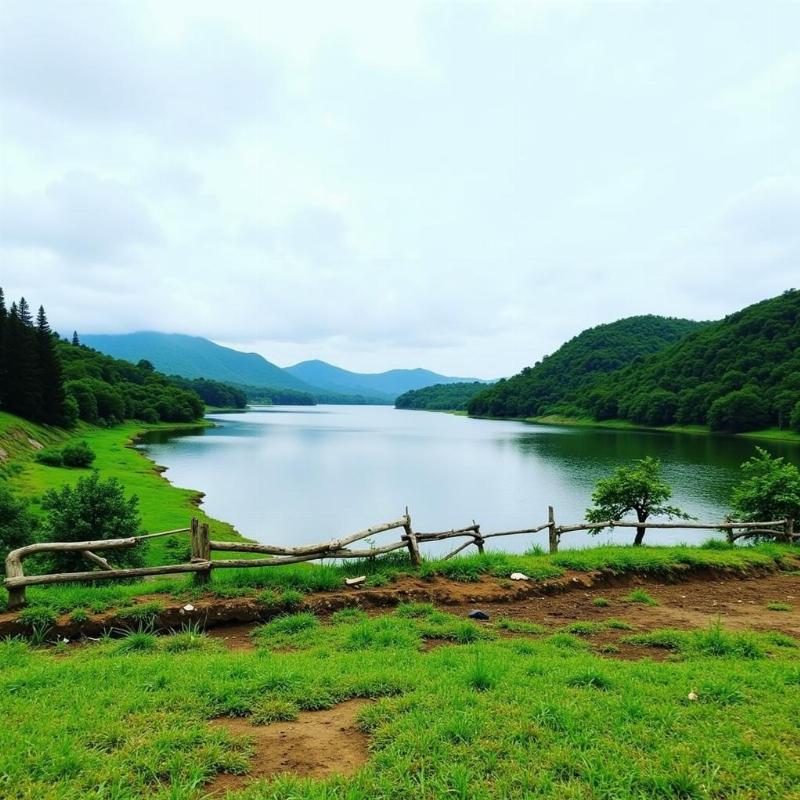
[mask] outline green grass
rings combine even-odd
[[[248,718],[256,726],[295,718],[301,710],[327,708],[350,697],[374,699],[359,714],[359,724],[371,737],[370,760],[356,775],[314,781],[286,775],[231,794],[237,800],[321,800],[469,798],[473,800],[540,798],[722,798],[791,797],[800,783],[796,721],[800,712],[800,649],[772,643],[767,635],[711,629],[693,634],[677,632],[682,659],[670,662],[610,660],[590,651],[582,639],[565,633],[537,639],[499,639],[422,651],[420,631],[440,612],[390,615],[370,618],[342,615],[331,625],[287,615],[273,633],[296,637],[314,631],[303,647],[282,653],[260,645],[256,652],[219,650],[195,630],[157,638],[145,631],[54,655],[14,640],[0,643],[0,777],[18,800],[139,800],[201,800],[204,782],[220,771],[246,772],[252,745],[207,721],[226,714]]]
[[[790,604],[783,602],[770,602],[765,606],[768,610],[784,612],[788,612],[792,610],[792,606]]]
[[[29,499],[34,513],[41,513],[40,500],[45,491],[67,484],[73,485],[87,470],[43,465],[34,459],[38,449],[32,442],[47,446],[61,446],[71,442],[86,441],[97,456],[91,468],[98,470],[103,478],[115,477],[123,483],[127,493],[138,495],[143,531],[154,532],[188,527],[193,516],[210,525],[211,538],[219,540],[241,540],[241,536],[227,523],[208,517],[197,504],[201,496],[192,489],[175,487],[162,477],[155,464],[131,446],[137,436],[148,430],[173,430],[199,428],[209,424],[204,422],[186,424],[174,423],[151,425],[138,422],[129,422],[109,428],[101,428],[81,423],[72,431],[34,424],[4,412],[0,412],[0,448],[6,451],[9,460],[0,470],[18,493]],[[148,545],[148,558],[151,563],[168,563],[165,539],[154,539]],[[188,533],[181,536],[188,542]]]
[[[653,598],[649,593],[642,589],[635,589],[622,598],[625,602],[636,603],[649,606],[658,606],[658,601]]]

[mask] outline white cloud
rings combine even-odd
[[[11,297],[22,293],[45,305],[58,328],[102,332],[150,328],[206,335],[262,353],[281,364],[319,356],[358,370],[420,365],[452,373],[498,376],[531,363],[589,325],[647,312],[709,319],[796,284],[800,109],[795,31],[800,25],[800,7],[783,2],[727,2],[723,16],[714,3],[566,2],[296,2],[82,2],[64,3],[0,2],[4,42],[0,61],[0,282]]]

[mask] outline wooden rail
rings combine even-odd
[[[130,578],[170,574],[194,573],[197,584],[208,584],[214,569],[272,566],[297,563],[320,559],[372,558],[407,548],[411,564],[417,568],[421,562],[420,544],[462,537],[467,540],[442,558],[449,559],[473,544],[482,554],[487,538],[532,534],[548,530],[549,553],[557,553],[562,534],[580,531],[595,531],[605,528],[691,529],[725,531],[730,542],[744,537],[768,536],[790,542],[800,538],[794,531],[794,521],[790,519],[762,522],[678,523],[644,522],[621,520],[560,526],[555,523],[554,507],[548,507],[548,522],[529,528],[484,534],[476,522],[466,527],[437,532],[414,532],[408,510],[400,518],[319,544],[285,547],[247,542],[226,542],[210,540],[208,525],[192,518],[191,527],[126,538],[75,542],[36,543],[11,551],[6,558],[6,576],[3,582],[9,593],[8,606],[12,610],[26,604],[26,586]],[[93,551],[132,548],[151,538],[188,533],[191,541],[191,559],[188,563],[134,568],[115,568]],[[24,575],[23,560],[28,556],[44,552],[70,552],[79,551],[87,561],[100,568],[82,572]],[[377,534],[400,528],[404,530],[398,541],[365,549],[352,549],[349,545]],[[213,551],[233,553],[262,554],[266,558],[242,558],[212,559]]]

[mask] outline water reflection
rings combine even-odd
[[[531,526],[544,520],[549,503],[555,506],[559,520],[572,523],[583,518],[595,481],[617,466],[648,455],[661,458],[677,504],[703,520],[719,520],[726,512],[731,485],[738,479],[739,464],[753,453],[753,442],[734,438],[533,426],[515,422],[492,422],[442,414],[396,410],[386,407],[341,407],[285,408],[213,416],[219,427],[183,432],[178,436],[150,435],[144,445],[155,461],[168,467],[167,477],[177,484],[205,491],[205,506],[209,514],[230,521],[244,534],[265,542],[292,544],[318,541],[399,515],[408,504],[418,530],[458,527],[477,519],[487,531]],[[660,533],[656,541],[695,541],[706,537],[699,532]],[[799,447],[782,443],[767,445],[769,450],[796,459]],[[569,538],[569,546],[596,544],[599,538],[576,533]],[[503,548],[522,549],[545,536],[525,541],[503,540]],[[630,541],[630,532],[603,534],[603,540]]]

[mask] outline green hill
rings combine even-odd
[[[459,382],[447,384],[439,384],[405,392],[395,400],[395,407],[399,409],[412,409],[438,411],[461,411],[466,409],[470,401],[478,394],[486,389],[487,384],[479,381],[473,382]]]
[[[202,337],[154,332],[139,332],[119,335],[81,335],[83,343],[111,356],[135,362],[145,359],[151,362],[159,371],[188,378],[204,378],[244,386],[285,388],[314,393],[311,386],[255,353],[246,353],[222,346]]]
[[[780,296],[757,303],[697,330],[659,353],[605,377],[592,390],[581,393],[575,401],[597,419],[617,418],[648,425],[703,424],[713,429],[732,432],[763,429],[772,426],[800,430],[800,291],[790,290]]]
[[[379,373],[360,373],[352,372],[320,360],[309,360],[287,368],[287,372],[311,385],[333,392],[360,395],[374,399],[380,402],[392,402],[400,395],[408,391],[419,389],[433,385],[469,381],[475,379],[450,377],[420,368],[412,369],[394,369]]]
[[[602,376],[626,366],[636,360],[664,349],[692,332],[702,328],[704,323],[681,319],[646,315],[627,318],[613,323],[600,325],[586,330],[563,345],[554,353],[509,379],[501,380],[476,396],[469,403],[468,408],[470,415],[504,417],[526,417],[556,414],[578,415],[586,412],[575,408],[575,399]]]

